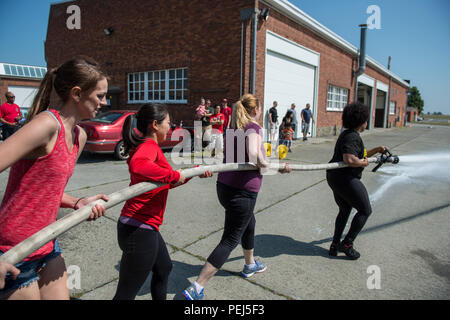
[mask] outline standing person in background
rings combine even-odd
[[[372,211],[367,191],[364,185],[360,180],[364,169],[369,164],[367,158],[372,156],[378,152],[382,153],[386,152],[386,147],[380,146],[367,151],[359,134],[366,128],[369,115],[369,108],[361,103],[357,102],[348,105],[344,108],[342,116],[343,127],[346,128],[340,135],[336,143],[333,156],[330,162],[338,162],[342,161],[350,167],[327,170],[326,175],[328,184],[332,190],[335,201],[339,208],[339,212],[335,222],[335,229],[332,243],[329,250],[329,256],[336,256],[338,251],[345,253],[348,258],[352,260],[358,259],[360,255],[353,247],[353,243],[365,224]],[[357,212],[353,219],[349,230],[346,236],[341,243],[342,234],[349,218],[352,208],[356,208]]]
[[[221,112],[223,115],[224,113],[224,125],[223,123],[224,137],[226,134],[226,130],[230,128],[231,122],[232,109],[228,106],[228,101],[226,98],[222,99]]]
[[[269,139],[272,144],[276,141],[278,132],[278,124],[279,126],[278,120],[278,116],[277,109],[276,109],[278,105],[277,101],[273,101],[273,105],[269,110],[269,116],[268,114],[269,119],[269,123],[270,135]]]
[[[0,106],[0,121],[2,124],[2,131],[3,139],[5,140],[16,132],[19,128],[19,122],[22,118],[22,114],[18,105],[14,103],[15,101],[15,95],[11,92],[7,91],[5,95],[7,102],[6,102]]]
[[[221,109],[219,105],[214,108],[214,114],[210,117],[210,121],[212,126],[211,139],[209,147],[210,151],[214,150],[214,157],[221,159],[223,152],[223,136],[224,118],[225,118],[224,114],[220,113]]]
[[[209,256],[197,280],[181,293],[189,300],[202,300],[204,296],[204,287],[223,265],[226,261],[234,248],[241,242],[244,255],[245,265],[241,273],[244,278],[266,271],[267,265],[254,259],[254,246],[255,224],[254,208],[256,203],[256,199],[262,183],[262,176],[260,171],[243,171],[241,172],[229,172],[219,173],[217,181],[217,192],[219,200],[225,211],[225,225],[221,241]],[[266,170],[269,166],[265,159],[262,129],[258,123],[261,115],[261,111],[258,100],[251,94],[246,94],[234,105],[231,126],[236,136],[232,139],[228,139],[225,149],[224,163],[231,162],[239,162],[238,158],[245,158],[245,162],[252,162],[261,170]],[[239,149],[238,144],[245,144],[244,154],[236,154]],[[283,172],[290,172],[289,164],[279,171]],[[238,141],[238,136],[244,137],[245,141]]]
[[[283,136],[283,141],[282,143],[288,147],[288,152],[292,152],[291,150],[291,146],[294,132],[292,128],[292,124],[288,122],[284,125],[284,127],[282,132]]]
[[[295,111],[296,106],[293,102],[291,105],[291,109],[290,110],[293,114],[292,120],[291,121],[292,129],[294,132],[293,136],[293,140],[296,140],[297,134],[297,126],[298,122],[297,120],[297,116],[296,109]]]
[[[211,107],[211,103],[210,98],[206,100],[205,108],[205,112],[202,118],[202,130],[203,136],[202,143],[206,142],[205,148],[209,145],[212,127],[210,120],[211,115],[214,113],[214,109]]]
[[[102,72],[98,63],[87,57],[77,57],[66,62],[57,68],[48,71],[41,83],[28,115],[27,123],[12,136],[0,145],[0,173],[10,167],[8,183],[0,208],[0,255],[42,229],[55,222],[60,207],[78,209],[97,199],[109,200],[105,195],[77,198],[66,194],[64,190],[87,140],[87,134],[76,124],[82,120],[94,118],[101,106],[106,105],[106,95],[108,88],[107,76]],[[16,300],[69,300],[69,292],[67,284],[68,277],[62,252],[56,239],[44,245],[15,266],[21,273],[14,279],[6,279],[5,289],[0,290],[0,297]],[[62,102],[59,110],[49,109],[50,99],[53,88]],[[95,219],[105,214],[105,208],[97,203],[92,209],[90,219]]]
[[[311,119],[314,124],[314,121],[311,109],[310,108],[310,104],[308,103],[305,108],[301,111],[302,125],[303,141],[307,141],[307,135],[309,131],[310,125],[310,123]]]
[[[194,119],[196,120],[194,121],[201,121],[202,127],[201,125],[201,129],[197,130],[195,130],[194,143],[194,150],[198,152],[202,151],[203,136],[204,128],[204,118],[206,115],[206,102],[203,96],[200,100],[200,104],[197,106]]]

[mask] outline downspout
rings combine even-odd
[[[384,117],[383,128],[387,128],[388,126],[387,121],[388,123],[388,115],[390,111],[390,104],[391,92],[392,78],[393,77],[389,76],[389,83],[388,94],[388,98],[387,105],[385,110]],[[388,61],[388,70],[390,70],[391,58],[391,56],[389,56]]]
[[[244,37],[244,21],[242,21],[241,24],[241,48],[240,56],[241,60],[240,71],[240,93],[239,97],[242,97],[243,93],[243,68],[244,60],[243,53],[243,49],[244,43],[243,45]]]
[[[254,8],[254,25],[253,44],[253,49],[252,56],[253,54],[252,69],[252,94],[255,95],[255,91],[256,71],[256,57],[257,37],[257,28],[258,20],[259,10],[260,9]]]
[[[358,101],[358,77],[363,74],[366,69],[366,40],[367,24],[360,24],[359,26],[361,29],[361,37],[359,43],[359,58],[358,69],[352,72],[355,78],[355,96],[354,101]],[[370,106],[370,111],[368,128],[371,128],[372,118],[372,103]]]
[[[240,10],[241,32],[241,63],[240,84],[240,96],[244,95],[243,94],[244,80],[244,66],[245,62],[244,51],[244,26],[245,22],[250,20],[255,12],[255,8],[245,8]]]

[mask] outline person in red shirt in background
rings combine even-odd
[[[214,150],[214,154],[216,158],[222,159],[223,151],[223,137],[224,127],[225,115],[221,113],[220,114],[221,108],[218,104],[214,110],[214,114],[210,118],[210,122],[212,126],[212,131],[210,139],[210,143],[208,147],[211,151]]]
[[[151,292],[153,300],[166,300],[168,278],[172,268],[172,263],[164,240],[159,232],[159,228],[163,221],[169,189],[189,181],[181,174],[181,170],[173,170],[171,166],[167,161],[158,143],[163,142],[170,128],[170,118],[166,106],[161,104],[144,104],[135,115],[130,115],[125,121],[122,133],[125,146],[130,155],[127,161],[131,178],[130,186],[142,182],[149,182],[164,183],[165,185],[128,200],[123,207],[117,226],[119,246],[123,252],[120,265],[119,280],[114,300],[130,300],[134,299],[150,273],[152,271]],[[138,137],[133,126],[134,119],[138,120],[136,126],[137,130],[142,133],[142,137]],[[206,171],[201,177],[209,177],[213,175],[210,171]]]
[[[226,135],[226,130],[230,128],[231,122],[232,109],[227,105],[228,102],[226,98],[225,97],[222,101],[221,111],[220,111],[224,116],[224,122],[223,126],[224,130],[224,135]]]
[[[6,92],[5,96],[8,101],[0,106],[0,122],[2,123],[3,135],[3,139],[6,139],[16,132],[19,128],[19,122],[22,118],[22,114],[18,105],[14,103],[15,97],[12,92]]]

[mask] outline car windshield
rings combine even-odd
[[[90,120],[93,121],[107,123],[111,124],[112,123],[117,120],[117,119],[123,115],[123,113],[115,112],[105,112],[107,113],[102,113],[100,114],[96,117]]]

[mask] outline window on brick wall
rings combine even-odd
[[[342,111],[348,101],[348,94],[349,90],[344,88],[336,87],[338,86],[329,85],[328,87],[327,104],[327,110],[330,111]]]
[[[389,114],[391,115],[395,115],[396,109],[396,102],[394,101],[390,101],[389,110]]]
[[[187,103],[187,68],[180,68],[176,69],[171,69],[143,72],[128,74],[128,102],[131,103],[154,102],[175,103]]]

